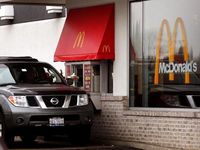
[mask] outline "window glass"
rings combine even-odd
[[[45,76],[44,79],[49,81],[53,83],[57,83],[62,81],[61,80],[60,78],[54,70],[50,68],[46,67],[42,68],[44,69]]]
[[[193,96],[189,99],[187,95],[200,95],[199,87],[200,85],[200,42],[199,43],[200,35],[200,31],[199,27],[200,23],[200,1],[196,0],[192,0],[188,1],[184,0],[149,0],[151,1],[135,2],[131,2],[130,5],[130,93],[130,106],[147,107],[173,107],[188,108],[195,107]]]
[[[108,61],[108,93],[113,93],[113,61]]]
[[[195,106],[198,107],[200,107],[200,99],[199,101],[200,97],[200,96],[193,96]]]
[[[74,64],[76,65],[72,65],[72,71],[74,75],[78,76],[78,80],[75,81],[75,86],[79,87],[83,87],[83,65],[81,64]]]
[[[15,84],[16,83],[9,69],[6,65],[1,64],[0,67],[0,85],[11,84]]]
[[[136,3],[131,3],[130,7],[130,41],[129,43],[130,51],[130,92],[129,97],[130,95],[130,103],[129,101],[130,106],[141,106],[142,104],[143,82],[142,77],[142,66],[140,65],[136,65],[138,61],[140,63],[143,57],[142,40],[142,28],[143,24],[142,13],[142,3],[140,2],[134,2]]]
[[[51,84],[58,83],[62,83],[62,81],[57,72],[49,65],[41,63],[17,63],[15,64],[7,64],[9,68],[8,67],[10,73],[12,73],[11,77],[15,79],[16,83],[21,84],[42,84],[46,83]],[[7,81],[6,81],[6,82],[10,83]]]

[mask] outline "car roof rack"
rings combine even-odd
[[[0,59],[1,63],[3,61],[25,61],[38,62],[38,60],[29,56],[25,56],[15,57],[5,56],[1,56]]]

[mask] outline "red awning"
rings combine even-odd
[[[114,4],[110,4],[108,5],[104,5],[92,7],[73,9],[70,10],[63,29],[60,39],[58,43],[54,57],[54,61],[71,61],[94,60],[114,60],[115,55],[114,54]]]

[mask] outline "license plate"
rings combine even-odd
[[[64,118],[58,117],[52,117],[54,118],[49,118],[49,125],[52,126],[64,126]]]

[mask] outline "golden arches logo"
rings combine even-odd
[[[110,46],[108,45],[103,45],[102,52],[105,53],[110,53],[111,51]]]
[[[156,48],[156,56],[155,71],[154,80],[154,84],[158,84],[159,82],[159,70],[160,54],[161,48],[162,36],[164,27],[166,27],[167,36],[168,40],[168,51],[169,63],[173,63],[175,60],[174,61],[175,50],[177,34],[177,30],[179,26],[180,26],[182,42],[184,57],[184,61],[186,62],[189,60],[188,45],[186,33],[185,27],[182,18],[178,17],[176,20],[174,27],[173,34],[172,38],[171,39],[171,34],[170,29],[169,22],[165,19],[162,21],[159,32],[157,37]],[[186,71],[185,74],[185,82],[186,84],[190,83],[190,76],[188,71]],[[175,73],[171,72],[169,74],[169,80],[174,80],[174,74]]]
[[[74,43],[73,48],[81,48],[83,45],[85,37],[85,31],[81,31],[83,32],[79,32],[76,38]]]

